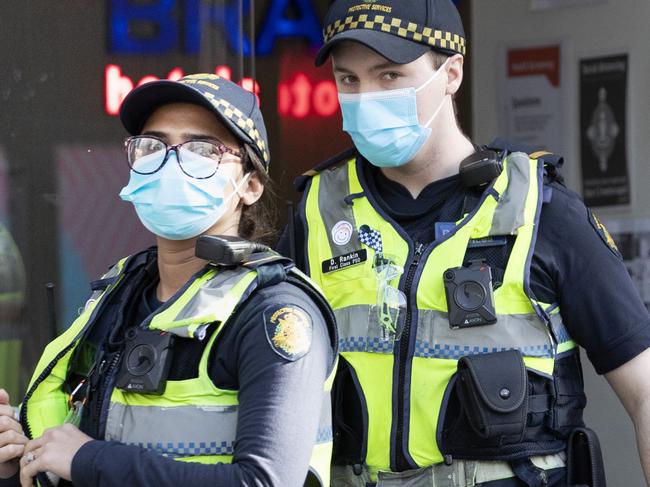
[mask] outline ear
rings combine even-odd
[[[245,187],[240,190],[241,198],[241,203],[246,206],[250,206],[259,200],[264,190],[264,186],[259,175],[258,171],[252,171],[245,185]]]
[[[447,89],[446,94],[453,96],[459,89],[462,83],[463,77],[463,72],[464,58],[461,54],[456,54],[449,59],[449,63],[447,69],[447,74],[448,78]]]

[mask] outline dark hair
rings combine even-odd
[[[238,231],[239,237],[269,245],[274,244],[277,236],[277,227],[276,227],[278,215],[277,207],[275,206],[276,194],[274,186],[260,158],[254,150],[247,144],[241,148],[242,158],[245,173],[256,172],[264,186],[264,190],[260,199],[253,204],[248,206],[243,206]]]
[[[432,50],[429,51],[429,55],[431,58],[433,62],[434,66],[435,69],[439,69],[447,60],[450,56],[449,55],[432,49]]]

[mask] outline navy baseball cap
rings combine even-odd
[[[270,161],[267,134],[262,115],[255,95],[232,82],[215,74],[201,73],[186,76],[177,81],[163,80],[146,83],[131,91],[125,98],[120,109],[120,118],[127,131],[132,135],[139,135],[145,122],[156,109],[163,105],[182,102],[200,105],[211,111],[244,143],[249,145],[261,159],[267,172]]]
[[[413,61],[432,49],[448,55],[460,54],[464,56],[466,51],[466,40],[461,18],[452,0],[365,0],[335,0],[325,17],[324,26],[324,44],[317,54],[316,65],[321,66],[326,60],[333,46],[345,40],[358,42],[372,49],[390,61],[399,64],[405,64]]]

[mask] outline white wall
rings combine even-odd
[[[503,53],[506,47],[541,45],[562,41],[562,67],[566,109],[565,138],[561,143],[566,148],[564,173],[569,186],[580,192],[578,63],[580,58],[625,52],[629,53],[628,130],[628,161],[630,174],[632,202],[629,206],[597,209],[603,218],[650,217],[650,82],[650,0],[608,0],[605,4],[563,8],[542,12],[531,12],[529,0],[472,0],[472,39],[469,48],[472,54],[474,141],[486,144],[499,130],[499,69],[504,69]],[[609,486],[633,487],[645,485],[635,446],[633,427],[627,415],[604,379],[596,375],[587,359],[583,357],[588,404],[586,414],[587,423],[599,433],[603,447]],[[553,147],[553,141],[548,141],[549,147]]]

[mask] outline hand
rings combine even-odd
[[[46,430],[41,437],[31,441],[26,445],[20,463],[20,479],[22,487],[32,487],[34,478],[39,472],[50,472],[62,478],[70,481],[72,460],[82,445],[93,439],[69,423],[62,426]]]
[[[9,395],[4,389],[0,389],[0,479],[10,478],[18,472],[19,466],[18,459],[23,455],[24,445],[28,442],[28,438],[24,435],[20,423],[16,420],[14,410],[9,403]]]

